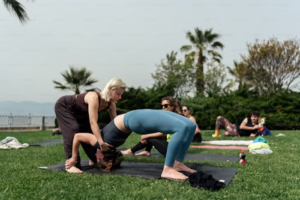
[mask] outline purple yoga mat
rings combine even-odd
[[[248,147],[238,146],[222,146],[206,145],[192,145],[189,147],[195,148],[199,148],[214,149],[234,149],[245,150],[249,150],[249,148]]]

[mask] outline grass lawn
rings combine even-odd
[[[246,151],[246,165],[242,166],[238,163],[205,161],[200,163],[207,165],[232,167],[236,167],[238,171],[236,175],[230,184],[222,190],[215,192],[194,188],[190,186],[188,182],[183,183],[165,180],[135,178],[130,176],[114,175],[72,174],[48,170],[42,170],[37,167],[51,165],[55,163],[64,161],[63,145],[59,144],[46,147],[28,147],[24,149],[12,150],[0,150],[0,199],[103,199],[160,199],[164,200],[171,199],[270,199],[296,199],[300,198],[300,184],[299,161],[300,150],[299,146],[300,140],[299,135],[299,131],[272,131],[275,136],[279,133],[283,133],[287,136],[281,137],[266,137],[274,154],[266,155],[253,155]],[[50,131],[38,132],[22,132],[0,133],[0,141],[7,136],[15,137],[22,143],[30,143],[38,141],[43,141],[62,138],[61,136],[52,136]],[[189,149],[189,152],[229,155],[238,156],[240,151],[236,150]],[[140,161],[163,162],[163,158],[144,158],[126,157],[125,160],[130,161]],[[123,146],[130,147],[136,143],[139,139],[139,135],[133,133]],[[203,131],[203,140],[212,140],[211,135],[213,131]],[[81,148],[81,158],[87,158],[84,153]],[[236,140],[240,138],[231,138]]]

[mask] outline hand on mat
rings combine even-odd
[[[100,144],[100,147],[102,151],[105,151],[110,150],[110,147],[113,148],[113,146],[105,142],[104,142]]]
[[[72,168],[66,169],[67,172],[72,173],[82,173],[84,172],[74,166],[70,167]]]
[[[75,159],[71,157],[71,158],[65,161],[65,168],[68,169],[72,167],[73,165],[74,167],[77,162],[76,159]]]

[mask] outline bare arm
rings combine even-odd
[[[192,115],[189,119],[195,122],[196,126],[196,129],[194,135],[198,133],[201,133],[201,131],[197,124],[196,120]]]
[[[149,139],[150,138],[154,138],[166,136],[166,134],[159,132],[155,133],[148,134],[142,135],[141,136],[141,140]]]
[[[77,160],[77,156],[78,156],[79,149],[81,142],[83,142],[87,144],[89,144],[93,146],[96,144],[97,140],[95,136],[95,135],[88,133],[76,133],[73,139],[72,154],[72,158],[75,160]]]
[[[109,114],[112,121],[117,115],[116,111],[116,107],[115,103],[111,103],[109,110]]]
[[[91,129],[97,140],[101,148],[101,150],[105,151],[109,149],[109,147],[113,147],[112,146],[104,142],[97,122],[98,120],[98,111],[99,107],[98,96],[96,93],[92,92],[88,94],[87,94],[85,99],[88,104],[89,119],[90,123]]]
[[[91,128],[93,133],[96,137],[99,144],[102,144],[103,142],[102,136],[101,136],[99,127],[97,123],[98,119],[98,112],[99,106],[98,97],[96,93],[92,93],[94,94],[87,97],[90,97],[86,99],[86,100],[88,104],[89,119]]]
[[[247,130],[254,130],[258,128],[257,125],[253,127],[246,126],[247,122],[248,124],[248,120],[249,119],[245,118],[240,125],[240,129]]]

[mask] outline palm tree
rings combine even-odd
[[[70,71],[66,71],[60,74],[62,75],[66,82],[66,84],[63,84],[59,82],[55,81],[52,82],[56,85],[55,88],[63,90],[71,90],[75,92],[75,94],[80,94],[80,89],[84,87],[93,86],[91,85],[99,81],[96,80],[91,78],[90,77],[92,73],[85,68],[77,69],[71,66],[70,67]]]
[[[185,45],[181,47],[181,51],[184,52],[188,52],[187,56],[186,54],[186,59],[192,59],[197,60],[196,69],[197,78],[196,81],[196,85],[197,93],[202,94],[204,94],[204,70],[203,68],[204,64],[207,60],[207,56],[211,56],[213,60],[220,63],[220,61],[222,57],[218,52],[214,51],[214,50],[218,48],[223,49],[224,45],[220,42],[216,41],[220,36],[220,35],[212,32],[212,29],[207,30],[203,31],[197,28],[195,28],[195,32],[194,36],[191,32],[187,32],[186,36],[192,44],[193,45]]]
[[[20,22],[23,23],[27,22],[28,19],[29,21],[29,17],[28,17],[23,5],[16,0],[3,0],[3,2],[7,9],[17,16],[18,17]]]

